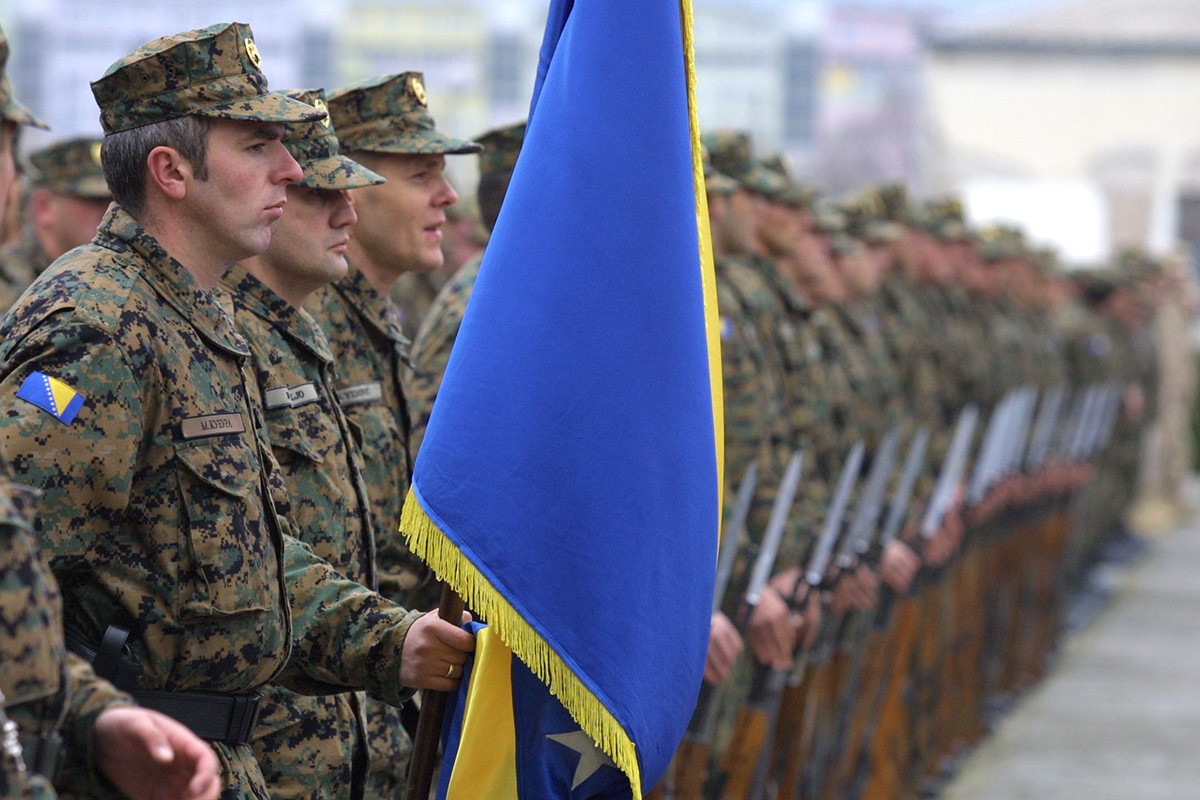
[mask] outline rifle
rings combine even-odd
[[[770,576],[787,523],[801,475],[802,454],[796,450],[789,461],[774,502],[763,542],[752,569],[744,601],[746,611],[738,616],[738,629],[744,630]],[[764,739],[770,710],[755,693],[753,684],[749,696],[739,709],[735,726],[735,733],[723,764],[723,774],[717,778],[721,781],[728,781],[730,770],[729,762],[733,754],[747,747],[753,747],[755,738]],[[693,774],[678,772],[684,778],[684,785],[680,787],[680,797],[697,799],[702,794],[708,756],[711,746],[713,721],[701,718],[701,736],[706,738],[698,744],[705,749],[690,757],[691,765],[681,764],[681,768],[699,764],[699,769]],[[710,697],[716,692],[706,684],[702,688],[709,689],[709,698],[701,698],[708,706],[700,714],[712,718],[715,703]]]
[[[1034,423],[1024,464],[1028,471],[1035,472],[1046,464],[1051,452],[1054,433],[1067,393],[1066,387],[1055,386],[1043,393]]]
[[[863,692],[857,709],[852,718],[845,747],[846,753],[845,771],[841,777],[845,796],[858,797],[862,795],[868,781],[885,761],[886,755],[884,743],[890,742],[892,729],[888,727],[895,715],[883,718],[890,710],[885,704],[890,699],[888,690],[906,671],[902,666],[907,660],[906,642],[892,624],[897,595],[885,586],[861,659],[868,669],[859,682],[859,687]],[[931,437],[929,427],[923,427],[913,436],[906,453],[900,477],[879,537],[880,555],[897,538],[906,518],[916,483],[923,469]]]
[[[708,769],[708,763],[716,720],[716,687],[704,681],[701,686],[697,704],[675,757],[670,780],[665,781],[664,795],[699,800]],[[753,460],[747,467],[740,482],[730,519],[730,524],[723,536],[715,580],[712,614],[719,612],[732,575],[739,544],[744,532],[752,503],[757,482],[758,464]]]
[[[812,764],[809,756],[816,744],[817,729],[822,716],[820,704],[828,697],[827,686],[831,676],[827,666],[831,648],[828,642],[835,625],[825,612],[812,651],[802,655],[794,669],[776,677],[780,699],[776,714],[787,708],[789,727],[799,726],[798,734],[785,737],[776,735],[772,752],[765,762],[758,763],[756,787],[762,792],[770,775],[779,775],[776,796],[788,798],[800,782],[801,764]],[[820,535],[811,553],[795,593],[805,597],[831,585],[829,571],[838,539],[842,531],[846,509],[862,466],[865,449],[864,443],[860,439],[852,447],[842,468]]]
[[[968,403],[960,412],[948,451],[920,526],[920,537],[925,540],[931,539],[940,527],[963,477],[969,448],[979,419],[979,409],[974,403]]]
[[[838,568],[844,571],[852,568],[856,563],[865,558],[872,546],[874,536],[878,531],[879,518],[885,504],[888,483],[898,452],[900,431],[896,425],[886,432],[875,454],[852,518],[842,549],[837,558]]]
[[[778,719],[780,701],[790,670],[778,670],[756,662],[749,695],[739,710],[731,743],[722,765],[722,773],[711,796],[719,797],[723,800],[744,800],[762,788],[769,765],[771,750],[766,745],[772,738]],[[820,569],[822,579],[841,526],[841,520],[862,460],[863,446],[859,441],[852,450],[834,499],[821,536],[816,545],[809,563],[810,571]]]

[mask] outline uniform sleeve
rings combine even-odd
[[[128,505],[135,461],[142,434],[142,400],[135,388],[138,384],[117,345],[109,335],[90,326],[46,323],[12,352],[0,381],[0,445],[12,463],[17,480],[42,491],[37,528],[39,540],[59,584],[69,598],[77,586],[77,576],[87,572],[87,563],[94,558],[121,562],[120,543],[110,532],[120,527]],[[51,381],[59,405],[78,404],[74,417],[52,413],[36,403],[38,385]]]
[[[295,537],[284,536],[284,563],[293,623],[293,655],[277,682],[296,692],[310,694],[361,688],[374,698],[393,705],[400,705],[413,695],[413,690],[399,684],[401,653],[408,630],[421,613],[407,610],[380,595],[342,576]]]

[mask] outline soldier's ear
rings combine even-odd
[[[157,146],[147,156],[147,190],[156,189],[169,199],[180,200],[186,198],[188,183],[194,177],[191,163],[173,148],[165,146]]]

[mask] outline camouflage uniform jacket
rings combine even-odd
[[[242,267],[235,265],[222,281],[229,294],[235,325],[250,347],[254,372],[263,398],[266,430],[286,494],[276,505],[302,541],[345,576],[366,586],[375,585],[374,543],[360,450],[333,391],[333,361],[324,335],[306,310],[294,308]],[[274,797],[317,797],[337,795],[351,785],[351,767],[356,744],[364,741],[365,733],[359,709],[368,707],[384,719],[370,739],[372,762],[401,768],[407,759],[408,739],[393,708],[346,693],[316,696],[299,695],[279,686],[269,686],[255,735],[254,750]]]
[[[289,535],[287,521],[276,513],[272,499],[281,494],[275,464],[264,442],[258,389],[248,371],[249,349],[215,299],[121,208],[109,210],[92,244],[73,251],[44,272],[0,326],[0,435],[19,479],[43,490],[40,539],[65,598],[66,628],[95,643],[113,620],[131,627],[129,646],[140,667],[139,688],[241,693],[273,681],[311,694],[361,688],[397,704],[408,694],[397,684],[397,655],[414,616],[344,578]],[[248,748],[214,744],[229,797],[266,797],[261,775]],[[16,395],[27,380],[35,384],[49,375],[78,391],[85,401],[70,424]]]
[[[15,303],[22,293],[49,264],[50,260],[42,248],[31,225],[27,225],[23,230],[21,238],[0,250],[0,316]]]
[[[378,574],[381,592],[412,608],[433,608],[438,598],[430,596],[431,573],[425,565],[409,552],[399,532],[400,515],[412,475],[409,442],[411,423],[401,376],[406,365],[408,341],[402,334],[397,309],[390,299],[374,290],[364,273],[352,268],[347,278],[316,291],[305,305],[326,334],[336,367],[337,396],[349,420],[361,433],[365,475],[372,512],[372,528],[376,533]]]
[[[761,496],[756,492],[755,516],[760,528],[765,525],[785,465],[792,449],[801,448],[804,453],[804,471],[777,563],[782,568],[794,566],[809,547],[815,527],[823,516],[829,493],[828,462],[833,427],[831,416],[833,405],[828,398],[837,391],[830,385],[811,319],[812,310],[782,277],[772,261],[758,256],[734,259],[721,267],[734,291],[739,295],[759,333],[777,378],[778,433],[773,439],[770,479],[764,482],[764,472],[760,471]]]
[[[0,621],[6,633],[0,641],[0,662],[5,666],[0,679],[0,702],[4,715],[17,724],[23,735],[33,737],[59,732],[71,757],[63,764],[82,773],[62,778],[74,781],[95,780],[87,764],[91,752],[90,735],[96,717],[104,708],[129,704],[129,698],[95,676],[88,664],[66,651],[62,633],[61,595],[34,537],[31,509],[35,492],[9,483],[7,465],[0,459]],[[0,798],[52,798],[56,796],[47,779],[36,774],[30,751],[23,752],[24,771],[10,752],[0,750]]]
[[[482,253],[463,264],[440,290],[422,320],[411,353],[411,365],[404,379],[412,422],[411,453],[417,454],[459,329],[482,261]]]

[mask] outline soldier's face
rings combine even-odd
[[[78,246],[91,241],[109,205],[109,200],[84,198],[54,193],[47,189],[38,189],[32,195],[30,205],[34,222],[40,233],[40,240],[47,255],[53,259]]]
[[[366,165],[386,178],[386,183],[357,190],[353,199],[360,219],[353,233],[354,241],[372,262],[397,277],[404,272],[427,272],[442,267],[444,256],[441,248],[447,208],[459,198],[444,174],[445,158],[441,155],[374,154]]]
[[[210,132],[207,147],[208,178],[203,180],[193,177],[188,187],[185,213],[194,246],[207,248],[210,254],[228,263],[261,253],[267,248],[271,238],[271,225],[283,216],[287,185],[303,178],[302,170],[282,144],[283,126],[279,124],[217,119]]]
[[[311,292],[344,276],[347,270],[346,251],[350,237],[350,228],[357,219],[348,191],[315,189],[294,185],[287,188],[288,201],[284,215],[273,227],[270,245],[249,270],[294,306],[300,306]]]

